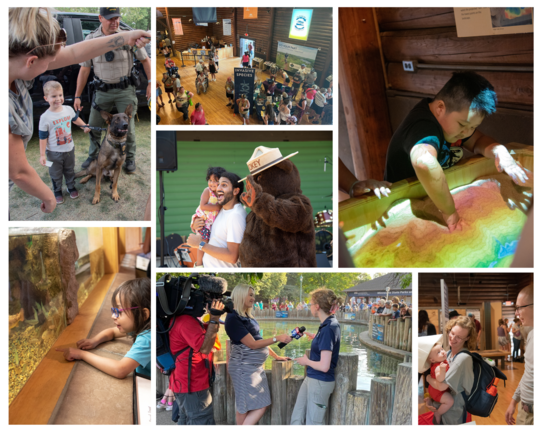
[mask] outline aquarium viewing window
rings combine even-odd
[[[72,323],[81,305],[104,274],[103,245],[101,228],[77,229],[77,234],[74,230],[61,228],[15,228],[9,230],[9,403],[12,402],[65,328]]]

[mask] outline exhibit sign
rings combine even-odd
[[[238,113],[238,107],[236,103],[236,100],[240,98],[243,93],[246,97],[250,103],[250,107],[253,108],[254,92],[254,86],[256,74],[254,68],[234,68],[235,99],[235,113]]]
[[[256,6],[255,8],[251,7],[244,7],[243,18],[246,19],[257,19],[258,17],[258,9]]]
[[[372,339],[377,341],[384,342],[384,334],[385,326],[380,324],[372,324]]]
[[[199,26],[208,26],[208,23],[197,23],[194,25]]]
[[[486,36],[504,34],[529,33],[533,32],[533,7],[471,7],[459,8],[454,8],[455,19],[458,37],[463,37]]]
[[[183,29],[182,25],[181,20],[180,18],[172,18],[173,27],[175,35],[183,35]]]
[[[282,42],[278,42],[277,54],[276,59],[276,64],[282,69],[293,72],[293,73],[300,69],[302,64],[305,64],[307,70],[309,71],[314,68],[316,56],[318,52],[317,48],[306,47],[298,45]]]
[[[223,35],[226,36],[231,36],[232,29],[231,20],[232,19],[223,19]]]
[[[289,38],[307,41],[309,33],[309,30],[312,18],[313,10],[311,9],[294,9],[292,15],[289,36]]]

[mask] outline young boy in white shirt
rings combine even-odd
[[[71,122],[81,126],[85,125],[84,121],[79,118],[73,121],[76,115],[73,109],[68,106],[63,106],[64,99],[62,85],[56,81],[49,81],[43,86],[44,98],[50,105],[49,109],[41,115],[39,125],[40,157],[41,165],[46,166],[48,161],[53,163],[49,170],[57,205],[64,202],[62,191],[62,183],[64,177],[71,198],[76,200],[79,196],[75,186],[75,175],[74,171],[75,163],[74,146],[71,131]],[[85,127],[83,132],[87,133],[91,130]]]

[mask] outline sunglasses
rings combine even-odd
[[[52,46],[60,45],[60,47],[64,47],[66,46],[67,38],[67,33],[65,29],[61,28],[57,36],[57,42],[53,44],[49,44],[37,46],[26,54],[27,55],[31,54],[36,49],[45,47]]]
[[[111,307],[111,311],[114,317],[114,318],[118,318],[119,316],[123,311],[135,309],[140,308],[138,307],[134,307],[130,308],[122,309]]]

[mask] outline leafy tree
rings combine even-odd
[[[333,290],[337,294],[341,294],[344,290],[352,287],[366,281],[371,280],[371,276],[366,273],[302,273],[303,279],[303,292],[308,293],[322,287]]]
[[[120,8],[121,18],[122,21],[134,29],[145,30],[149,30],[151,27],[151,8]],[[94,13],[99,14],[99,7],[56,7],[57,10],[66,12],[89,13]]]

